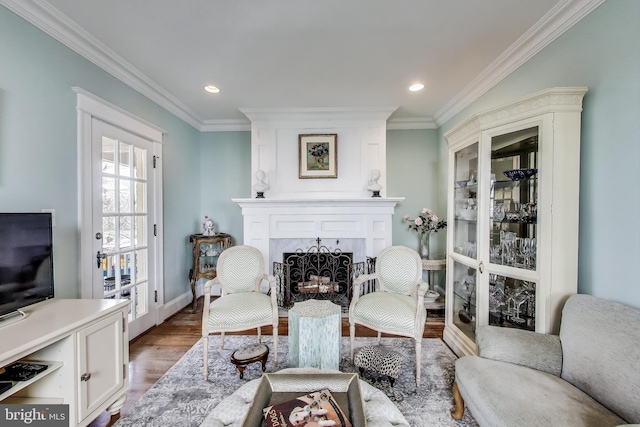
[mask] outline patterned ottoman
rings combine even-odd
[[[386,375],[392,387],[399,374],[402,363],[402,356],[397,352],[377,346],[365,346],[358,350],[354,356],[354,365],[359,368],[360,374],[365,370],[370,370],[381,374]]]

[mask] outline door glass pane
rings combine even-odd
[[[119,146],[119,164],[118,175],[125,177],[130,177],[132,174],[132,145],[120,141]]]
[[[136,223],[135,224],[135,238],[134,243],[135,247],[146,246],[147,244],[147,216],[136,216],[135,219]]]
[[[495,274],[489,274],[489,325],[511,327],[535,331],[536,305],[536,284],[532,282],[516,279]]]
[[[146,202],[147,198],[146,190],[147,186],[146,182],[135,182],[135,192],[134,199],[135,213],[145,213],[147,210]]]
[[[489,230],[490,261],[495,264],[505,265],[532,270],[536,270],[537,240],[537,230],[538,174],[537,166],[538,158],[538,128],[534,127],[491,138],[491,172],[490,209],[491,226]]]
[[[109,174],[115,174],[115,145],[116,141],[112,139],[102,136],[102,173]]]
[[[115,217],[103,217],[102,244],[104,252],[112,252],[115,248],[115,242],[116,238],[115,233]]]
[[[131,230],[132,222],[132,217],[128,216],[122,216],[119,219],[120,228],[119,226],[119,248],[128,248],[132,246],[132,240],[131,242],[132,233],[131,235],[132,229]]]
[[[132,194],[131,187],[132,183],[128,180],[120,179],[119,182],[119,191],[120,213],[128,213],[132,212],[132,207],[131,198]]]
[[[455,178],[454,193],[455,212],[454,237],[454,251],[472,258],[477,258],[477,203],[478,183],[477,179],[478,157],[478,143],[475,143],[470,146],[458,151],[455,156],[455,170],[454,174]]]
[[[475,339],[476,319],[476,270],[454,261],[453,309],[453,324],[457,326],[463,333],[473,340]]]
[[[146,150],[135,146],[134,151],[134,177],[140,179],[146,179]]]
[[[135,261],[135,275],[137,283],[148,279],[148,275],[147,270],[148,272],[147,259],[147,249],[142,249],[144,250],[139,250],[134,253],[136,253],[134,263]]]
[[[132,282],[135,279],[131,276],[133,264],[133,252],[128,252],[130,253],[125,253],[121,255],[121,274],[123,279],[123,284],[127,284],[124,281]]]
[[[103,213],[112,213],[116,212],[115,189],[115,179],[110,177],[102,177],[102,209]]]

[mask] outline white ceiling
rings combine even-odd
[[[248,120],[239,109],[399,107],[389,120],[389,128],[427,128],[441,125],[605,0],[229,0],[0,0],[6,6],[200,130],[248,129]],[[213,96],[202,89],[207,84],[218,86],[222,92]],[[408,86],[415,82],[424,83],[425,90],[409,93]]]

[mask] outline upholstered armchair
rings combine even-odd
[[[420,386],[421,343],[426,321],[426,310],[424,304],[424,295],[427,290],[427,285],[422,279],[422,262],[417,252],[407,247],[401,246],[392,246],[381,250],[377,257],[374,274],[361,275],[354,281],[352,298],[349,310],[350,336],[350,356],[353,363],[354,349],[355,325],[359,324],[374,330],[378,332],[378,343],[382,333],[402,336],[413,338],[415,342],[416,364],[416,385]],[[377,290],[361,296],[361,285],[365,282],[373,279],[377,280]]]
[[[208,376],[208,347],[209,335],[215,333],[221,333],[221,348],[224,348],[224,340],[225,332],[236,332],[257,328],[258,341],[261,341],[261,327],[271,325],[273,330],[273,347],[274,363],[277,367],[278,317],[278,309],[276,295],[276,282],[274,276],[264,273],[264,263],[262,253],[254,247],[242,245],[228,248],[221,253],[217,265],[217,277],[205,284],[202,328],[203,344],[203,375],[206,380]],[[220,297],[211,302],[211,287],[215,284],[220,284],[222,293]],[[262,280],[268,280],[270,289],[270,296],[260,291]]]

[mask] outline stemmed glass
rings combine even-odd
[[[501,229],[500,234],[500,239],[502,251],[502,265],[514,265],[516,255],[515,251],[516,233],[512,232],[507,232]]]
[[[520,324],[525,322],[526,320],[520,317],[520,309],[523,303],[527,300],[528,296],[524,288],[519,286],[514,291],[513,299],[514,303],[515,313],[511,320],[516,323]]]
[[[505,287],[504,291],[507,302],[507,309],[504,313],[506,317],[511,317],[514,315],[515,303],[514,299],[515,295],[515,291],[513,287]],[[513,310],[512,307],[512,301],[513,303]]]

